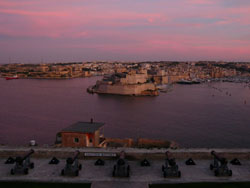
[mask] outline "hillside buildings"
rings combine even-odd
[[[214,78],[219,78],[239,76],[250,76],[250,63],[241,63],[219,62],[167,62],[163,61],[161,62],[129,62],[125,63],[119,62],[80,62],[68,63],[38,64],[10,64],[0,65],[0,76],[4,77],[16,75],[20,78],[53,79],[61,79],[85,77],[98,76],[127,73],[128,76],[120,79],[121,83],[124,82],[130,84],[137,81],[140,77],[144,77],[140,74],[146,74],[147,80],[150,79],[152,83],[159,84],[175,83],[181,80],[188,80],[199,79],[204,80]]]

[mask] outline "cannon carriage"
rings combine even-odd
[[[126,159],[125,158],[125,152],[122,151],[119,158],[116,162],[116,163],[113,168],[112,175],[114,177],[129,177],[130,175],[130,167]]]
[[[78,157],[80,153],[81,152],[77,151],[76,152],[73,158],[70,157],[66,159],[66,164],[64,168],[64,169],[61,170],[61,175],[64,176],[64,175],[71,176],[77,176],[79,175],[79,171],[82,169],[82,165],[79,163],[78,158]]]
[[[179,169],[178,165],[176,163],[174,158],[170,158],[169,154],[170,154],[167,150],[166,154],[165,165],[162,165],[162,170],[164,178],[169,177],[181,177],[181,171]]]
[[[14,168],[12,168],[10,172],[12,174],[10,175],[19,174],[27,174],[29,173],[29,169],[33,169],[34,167],[34,163],[30,161],[30,157],[34,152],[34,151],[32,148],[27,154],[22,157],[20,156],[16,157],[15,161],[15,165]]]
[[[210,164],[210,170],[213,170],[214,171],[214,175],[217,176],[232,176],[232,170],[229,169],[227,164],[228,162],[226,158],[222,157],[221,157],[214,151],[212,151],[211,154],[214,158],[213,164]]]

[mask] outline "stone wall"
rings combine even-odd
[[[236,158],[243,160],[250,160],[250,149],[209,149],[204,148],[198,149],[179,149],[175,150],[163,149],[147,149],[125,148],[79,148],[80,153],[81,151],[80,158],[84,158],[84,153],[87,152],[87,153],[91,152],[96,153],[96,152],[105,153],[115,153],[119,155],[120,151],[125,151],[127,158],[132,160],[148,158],[149,159],[161,159],[161,160],[165,158],[165,152],[170,151],[172,156],[178,159],[187,159],[191,157],[194,159],[212,159],[211,151],[214,150],[222,156],[227,158],[229,160]],[[54,156],[58,158],[66,158],[74,155],[74,153],[77,149],[71,148],[46,148],[32,147],[35,151],[32,157],[39,158],[50,158]],[[31,149],[27,147],[17,148],[19,147],[0,147],[0,158],[7,158],[10,156],[15,157],[19,155],[23,155]]]
[[[145,74],[131,74],[133,75],[127,74],[125,78],[121,78],[120,81],[121,83],[125,85],[128,84],[132,84],[145,83],[147,80],[147,75]]]
[[[101,93],[113,94],[128,95],[141,95],[143,91],[150,90],[155,91],[156,89],[155,85],[151,83],[146,83],[144,84],[129,85],[125,85],[115,84],[116,85],[103,84],[99,85],[97,90],[94,92]]]

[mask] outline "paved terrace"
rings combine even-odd
[[[118,183],[120,188],[125,187],[147,187],[148,184],[159,183],[176,183],[199,182],[241,182],[250,181],[250,149],[214,149],[217,152],[226,157],[230,160],[236,157],[241,160],[242,166],[236,166],[229,164],[229,168],[233,171],[233,177],[215,177],[209,167],[210,163],[212,160],[210,153],[212,149],[180,149],[170,151],[176,159],[176,161],[182,173],[182,178],[163,178],[161,167],[164,163],[164,154],[167,149],[155,149],[151,150],[141,149],[124,148],[112,149],[97,149],[93,148],[89,149],[78,149],[81,153],[80,157],[80,162],[83,167],[78,177],[63,177],[59,175],[65,164],[65,158],[73,155],[75,150],[71,148],[38,148],[34,147],[35,152],[31,159],[35,164],[35,168],[29,171],[29,175],[10,175],[10,169],[15,165],[11,164],[4,164],[5,160],[10,156],[14,157],[18,154],[23,154],[31,148],[20,148],[0,147],[0,181],[23,181],[46,182],[60,182],[83,183],[92,183],[92,188],[111,187],[117,187]],[[115,153],[119,154],[123,149],[126,153],[131,169],[131,178],[112,178],[112,172],[113,166],[116,161],[114,157],[105,157],[105,166],[95,166],[94,164],[97,157],[84,157],[84,152],[91,153],[100,153],[111,154]],[[151,161],[151,167],[141,167],[139,161],[145,157]],[[185,165],[185,160],[191,156],[197,164],[194,166],[189,166]],[[55,155],[61,162],[57,165],[49,165],[48,162]]]

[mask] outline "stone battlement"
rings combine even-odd
[[[237,158],[239,159],[250,160],[250,149],[236,149],[202,148],[178,149],[174,150],[168,149],[149,149],[127,148],[65,148],[47,147],[12,147],[2,146],[0,149],[0,158],[5,158],[10,156],[14,156],[21,155],[27,152],[31,148],[35,150],[33,157],[36,158],[49,158],[53,156],[60,158],[66,158],[71,155],[78,149],[81,153],[80,158],[84,158],[84,153],[103,153],[110,154],[114,153],[118,154],[122,151],[125,151],[128,159],[133,160],[137,160],[145,158],[152,159],[156,160],[165,158],[165,152],[169,150],[176,159],[185,159],[189,158],[198,159],[212,159],[211,153],[212,149],[219,153],[223,156],[229,159]]]

